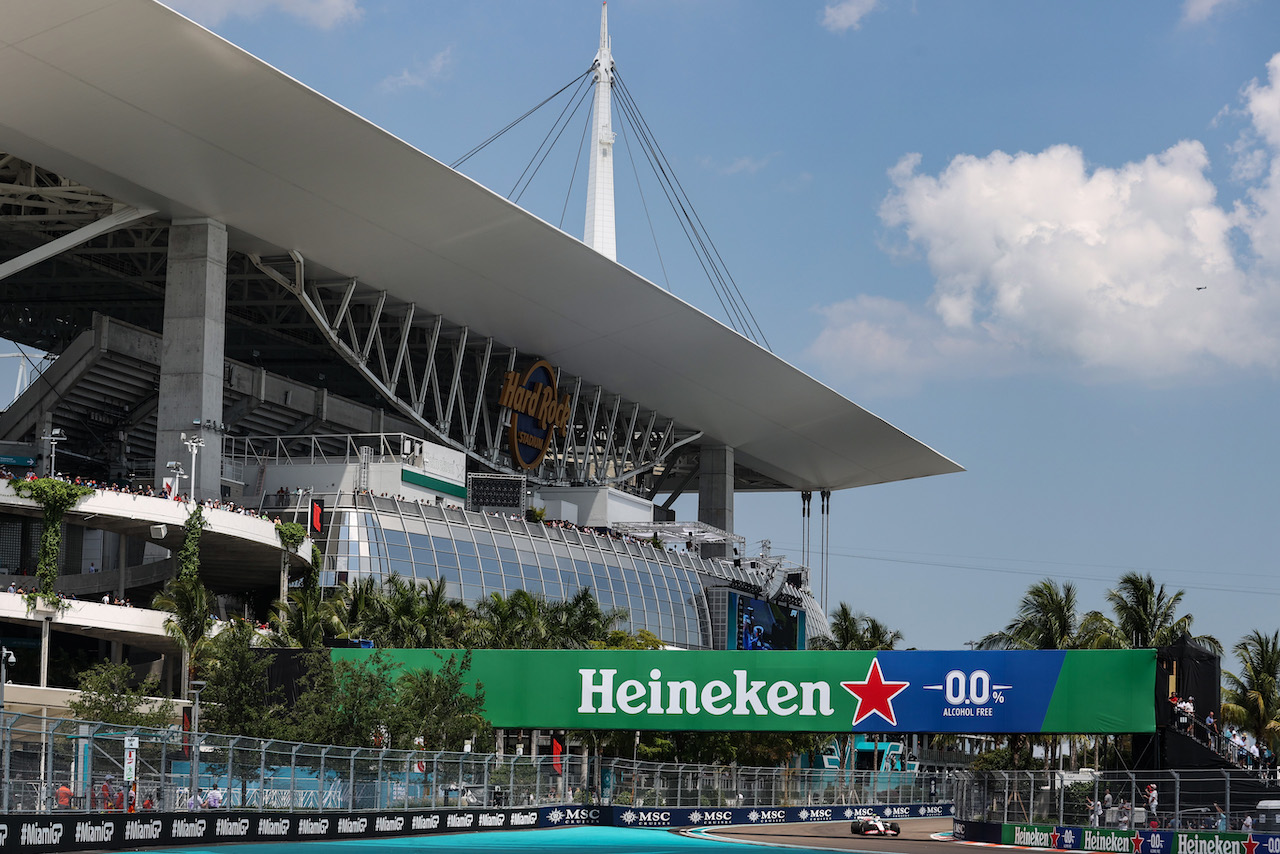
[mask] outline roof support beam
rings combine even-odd
[[[156,213],[155,209],[127,207],[115,211],[100,219],[53,240],[46,244],[0,264],[0,281],[102,235],[122,228]]]

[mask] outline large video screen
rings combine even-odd
[[[726,644],[726,650],[796,650],[805,648],[805,615],[803,610],[787,605],[776,604],[732,592],[728,598],[728,624],[729,634]]]

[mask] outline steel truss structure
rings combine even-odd
[[[557,386],[572,398],[569,435],[556,438],[539,468],[526,472],[514,466],[504,437],[510,415],[497,406],[497,388],[504,373],[537,361],[537,354],[526,354],[354,279],[307,278],[302,255],[266,257],[232,251],[227,267],[227,356],[255,363],[288,360],[294,378],[389,404],[436,441],[461,451],[494,472],[519,473],[538,485],[610,485],[653,497],[662,485],[677,493],[696,477],[698,431],[683,428],[672,419],[578,377],[560,372]],[[91,322],[95,310],[155,332],[162,327],[169,224],[32,163],[0,151],[0,217],[6,261],[0,263],[0,335],[58,354]],[[334,377],[334,354],[356,375]]]
[[[504,374],[535,362],[540,356],[527,354],[426,311],[352,278],[342,281],[307,280],[305,259],[296,252],[284,257],[249,256],[250,261],[262,274],[294,296],[329,346],[388,402],[439,442],[456,449],[495,471],[525,474],[531,482],[543,485],[619,485],[641,490],[643,477],[664,467],[681,451],[701,439],[702,432],[682,430],[674,420],[564,372],[558,372],[557,387],[571,398],[568,436],[555,438],[541,466],[525,473],[513,465],[504,437],[511,413],[498,408],[496,390]]]

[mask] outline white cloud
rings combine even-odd
[[[1244,203],[1229,211],[1216,202],[1216,188],[1206,175],[1209,159],[1201,143],[1191,140],[1117,168],[1091,166],[1079,149],[1060,144],[1038,153],[958,155],[937,176],[920,171],[920,156],[905,156],[889,173],[894,187],[882,204],[881,217],[908,250],[925,259],[936,282],[927,306],[863,296],[822,309],[826,323],[810,354],[825,364],[846,366],[849,379],[874,384],[923,376],[939,377],[1064,368],[1095,376],[1168,380],[1228,368],[1278,369],[1280,355],[1280,57],[1270,61],[1268,83],[1253,82],[1241,92],[1257,146],[1241,175],[1255,178]]]
[[[740,156],[727,165],[720,169],[721,173],[728,175],[743,173],[750,174],[756,174],[766,167],[775,155],[769,155],[764,157]]]
[[[1280,149],[1280,53],[1271,58],[1267,66],[1269,81],[1266,85],[1261,84],[1255,79],[1245,87],[1243,96],[1253,127],[1272,149]]]
[[[345,22],[358,20],[363,14],[359,0],[164,0],[174,9],[206,26],[216,26],[229,17],[234,16],[254,18],[272,10],[281,11],[295,16],[317,27],[328,29]]]
[[[1257,185],[1249,190],[1247,201],[1237,213],[1242,228],[1249,238],[1260,268],[1276,276],[1280,276],[1280,54],[1276,54],[1267,64],[1269,81],[1264,85],[1255,80],[1245,87],[1243,96],[1253,129],[1260,142],[1264,167],[1255,167],[1256,172],[1265,173]]]
[[[863,18],[878,7],[878,0],[837,0],[828,4],[824,9],[821,23],[823,27],[833,32],[842,33],[852,29],[859,29]]]
[[[447,77],[452,67],[452,48],[447,48],[435,54],[426,65],[403,69],[396,74],[389,76],[380,82],[379,88],[385,91],[392,92],[407,88],[422,88],[432,81]]]
[[[726,163],[719,163],[709,157],[702,157],[699,161],[703,167],[723,175],[747,174],[752,175],[759,173],[774,159],[778,156],[776,152],[763,156],[741,155]]]
[[[1209,18],[1216,12],[1233,2],[1233,0],[1184,0],[1183,9],[1183,20],[1193,24],[1200,23]]]

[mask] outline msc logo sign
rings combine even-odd
[[[515,371],[505,373],[498,406],[510,411],[508,442],[513,461],[522,469],[531,470],[538,467],[547,453],[555,432],[565,437],[571,407],[568,394],[558,397],[555,369],[545,360],[539,360],[530,367],[522,377]]]

